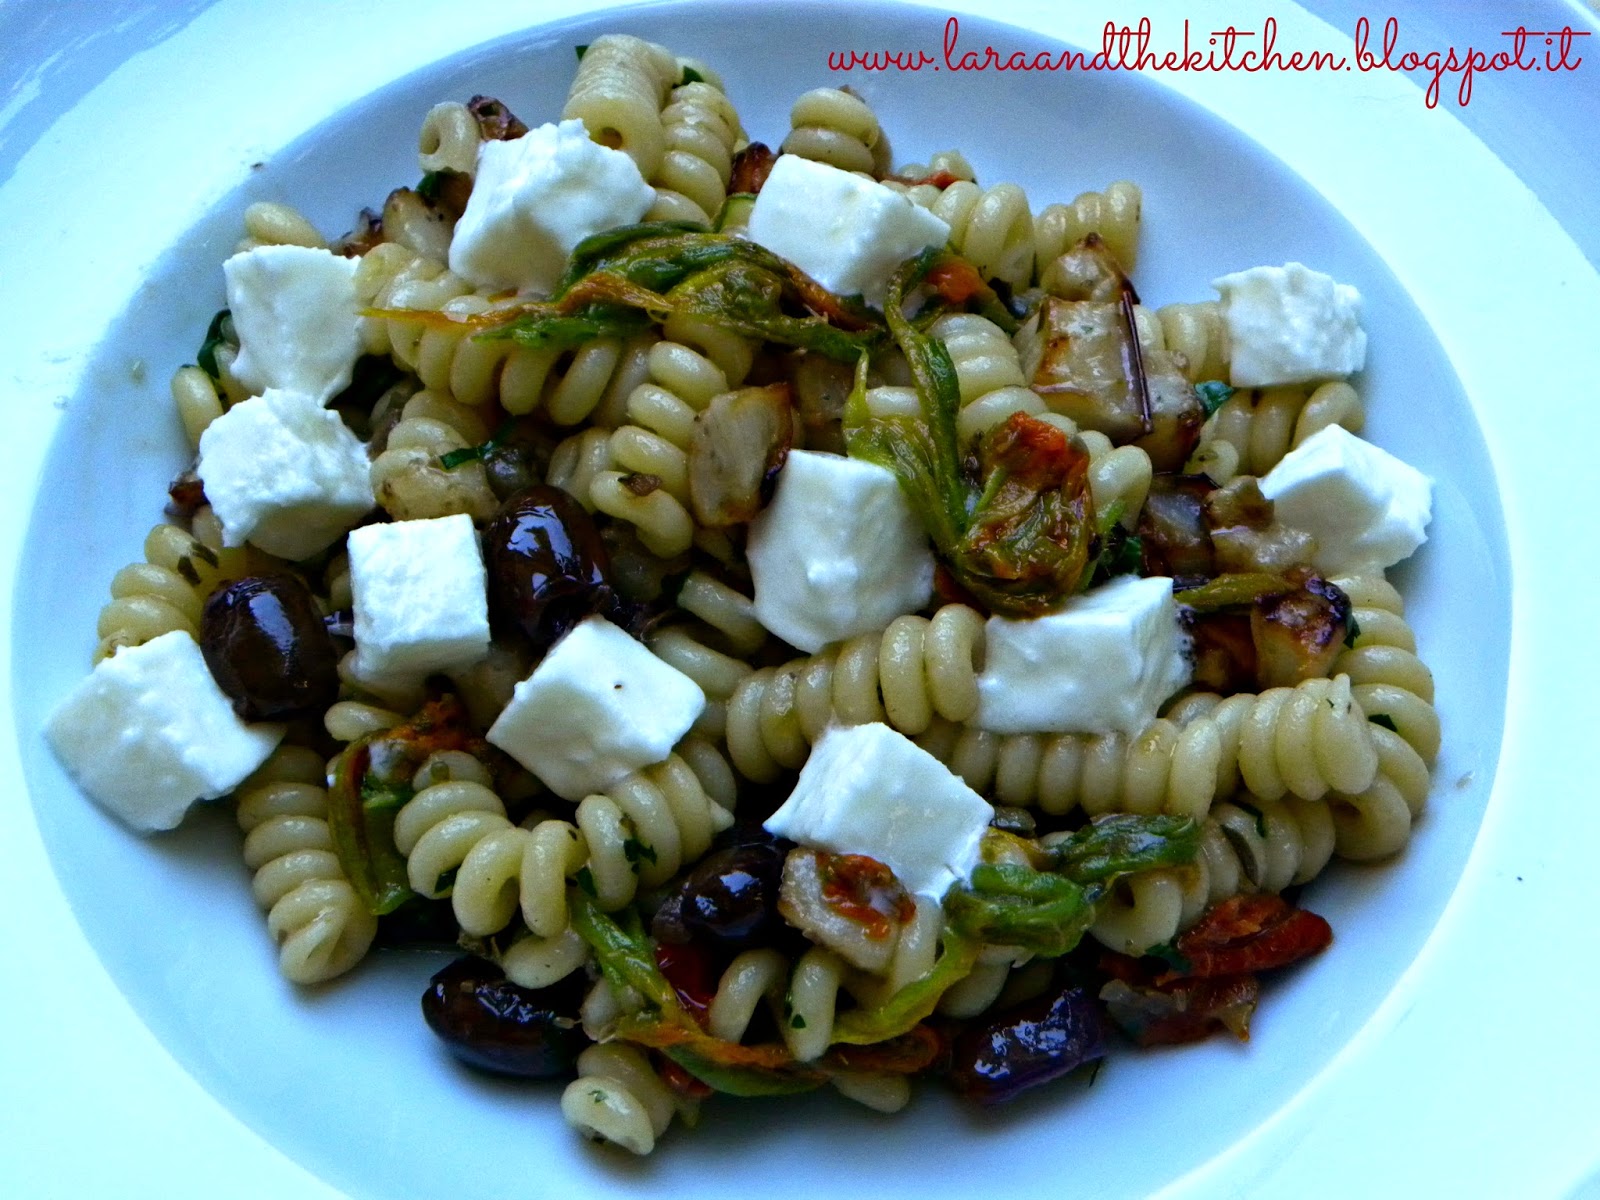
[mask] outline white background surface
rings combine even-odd
[[[1370,1025],[1307,1090],[1246,1142],[1184,1183],[1192,1195],[1562,1195],[1600,1166],[1600,1025],[1593,1016],[1600,809],[1588,760],[1598,662],[1591,626],[1597,540],[1583,487],[1600,430],[1589,350],[1600,313],[1600,280],[1582,252],[1594,229],[1567,230],[1450,106],[1426,111],[1414,84],[1398,77],[1163,77],[1277,154],[1343,211],[1392,267],[1429,319],[1477,406],[1499,475],[1514,561],[1515,631],[1504,757],[1477,850],[1437,933]],[[43,6],[0,5],[4,49],[6,78],[22,81],[0,113],[0,229],[0,336],[7,350],[0,399],[13,459],[0,485],[10,520],[0,532],[0,562],[15,563],[37,468],[63,398],[75,391],[88,338],[130,303],[151,261],[257,161],[354,98],[409,70],[500,34],[599,5],[463,5],[394,1],[382,5],[221,1],[211,6],[107,6],[121,21],[86,38],[75,14],[29,24]],[[184,1073],[132,1013],[80,934],[50,870],[21,790],[10,722],[0,729],[0,771],[15,785],[0,804],[0,876],[12,884],[0,920],[8,983],[0,997],[0,1179],[14,1196],[310,1197],[335,1194],[242,1126]],[[1197,8],[1151,2],[1138,5],[1012,6],[1002,18],[1091,45],[1108,14],[1179,24]],[[1546,188],[1581,180],[1594,159],[1562,165],[1543,155],[1595,149],[1594,131],[1572,133],[1550,101],[1550,130],[1529,126],[1522,147]],[[1225,10],[1242,28],[1276,13],[1285,45],[1344,46],[1345,35],[1299,11],[1238,2]],[[1549,80],[1501,77],[1478,84],[1525,96],[1536,113]],[[1600,46],[1577,77],[1591,97],[1600,83]],[[506,1192],[542,1194],[537,1181],[497,1182]],[[1471,20],[1462,41],[1497,24]]]

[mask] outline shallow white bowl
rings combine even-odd
[[[1122,75],[935,74],[854,76],[906,162],[955,145],[966,151],[982,180],[1020,182],[1037,206],[1122,177],[1144,186],[1146,223],[1137,280],[1148,303],[1207,297],[1212,276],[1257,263],[1299,259],[1362,288],[1372,351],[1363,379],[1373,438],[1437,480],[1433,539],[1399,574],[1425,657],[1435,669],[1446,733],[1432,808],[1398,863],[1332,872],[1306,899],[1335,924],[1335,947],[1270,988],[1250,1043],[1118,1056],[1093,1085],[1050,1088],[996,1113],[973,1114],[930,1088],[908,1114],[883,1120],[831,1098],[711,1104],[699,1131],[675,1131],[644,1165],[583,1147],[561,1126],[554,1087],[517,1088],[457,1071],[418,1021],[417,999],[436,959],[381,955],[347,981],[308,995],[279,981],[228,822],[213,812],[161,841],[137,841],[74,793],[38,737],[43,716],[85,670],[106,581],[137,549],[186,453],[164,392],[170,369],[188,360],[221,296],[220,270],[245,204],[259,197],[292,201],[329,234],[348,228],[357,209],[416,177],[415,129],[432,102],[480,92],[500,97],[530,124],[556,117],[572,70],[572,48],[611,28],[656,38],[719,69],[752,137],[777,143],[794,95],[843,80],[825,69],[829,49],[938,44],[943,16],[901,7],[669,5],[543,26],[449,56],[476,39],[458,34],[432,55],[412,42],[410,62],[431,63],[346,106],[303,102],[228,170],[196,168],[203,200],[182,221],[125,226],[101,253],[143,280],[102,328],[85,327],[78,350],[93,344],[49,447],[19,557],[10,645],[17,743],[30,802],[4,813],[29,839],[14,851],[63,930],[61,896],[106,973],[84,972],[97,1004],[126,1024],[124,1004],[218,1105],[316,1176],[355,1196],[619,1189],[666,1194],[806,1194],[844,1182],[866,1194],[1146,1194],[1235,1162],[1235,1183],[1296,1169],[1283,1129],[1307,1129],[1346,1076],[1363,1097],[1362,1063],[1404,1041],[1395,1023],[1429,988],[1461,987],[1435,932],[1473,911],[1480,917],[1460,938],[1506,938],[1508,904],[1486,901],[1485,861],[1525,831],[1541,729],[1530,719],[1562,664],[1545,660],[1523,580],[1558,581],[1547,555],[1564,514],[1540,506],[1551,474],[1580,461],[1566,438],[1542,438],[1538,470],[1498,404],[1505,355],[1471,340],[1486,323],[1531,341],[1525,314],[1492,286],[1459,325],[1421,249],[1442,234],[1422,195],[1390,197],[1387,214],[1349,203],[1305,148],[1264,137],[1293,167],[1238,130],[1273,135],[1271,120],[1219,116],[1150,80]],[[1491,801],[1511,668],[1520,699],[1506,747],[1519,753],[1518,787],[1503,786],[1481,845],[1474,875],[1467,866]],[[1474,1022],[1448,991],[1435,993],[1440,1026],[1409,1051],[1432,1063],[1449,1049],[1436,1035]],[[965,17],[962,41],[1034,50],[1055,42]],[[36,1076],[75,1034],[66,1004],[22,1066]],[[1379,1110],[1342,1113],[1351,1137],[1376,1141],[1402,1106],[1376,1101]],[[246,6],[221,5],[205,15],[224,42],[257,29]],[[132,1149],[142,1180],[205,1179],[201,1171]],[[208,114],[191,157],[203,161],[210,136],[235,155],[247,145]],[[1329,159],[1341,156],[1353,117],[1326,114]],[[1397,101],[1387,154],[1415,156]],[[1552,257],[1570,287],[1593,287],[1593,273]],[[1477,164],[1469,148],[1440,143],[1452,169]],[[269,81],[246,70],[240,90],[265,103]],[[1272,94],[1290,109],[1308,98],[1276,83]],[[1524,238],[1559,244],[1549,229],[1521,225]],[[80,948],[57,959],[69,971],[89,960]]]

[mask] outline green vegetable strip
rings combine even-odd
[[[943,954],[928,973],[901,988],[878,1007],[850,1010],[837,1017],[832,1039],[835,1044],[873,1044],[903,1035],[932,1014],[940,999],[949,988],[970,974],[982,944],[948,928],[943,939]]]
[[[1199,850],[1201,828],[1193,819],[1159,815],[1113,814],[1099,818],[1051,850],[1054,869],[1081,885],[1112,881],[1121,876],[1159,867],[1179,866],[1192,862]]]
[[[367,784],[372,755],[367,741],[353,744],[339,756],[328,792],[328,824],[333,847],[341,866],[361,900],[375,916],[390,913],[413,895],[407,878],[406,863],[393,844],[393,823],[398,804],[392,803],[398,793],[384,793],[376,783]]]

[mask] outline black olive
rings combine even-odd
[[[223,585],[210,594],[203,609],[201,647],[210,672],[243,720],[285,719],[326,709],[338,696],[337,652],[307,586],[296,576],[284,573],[246,577]]]
[[[777,907],[785,850],[779,841],[768,835],[762,840],[753,839],[710,853],[696,865],[657,910],[651,930],[660,942],[678,943],[699,940],[736,950],[767,944],[781,923]]]
[[[572,1075],[576,1058],[588,1042],[579,1022],[578,1010],[584,996],[584,975],[578,971],[548,988],[528,989],[508,981],[499,966],[480,957],[462,957],[434,975],[421,1000],[423,1015],[432,1030],[461,1062],[484,1071],[527,1078],[555,1078]]]
[[[506,501],[485,532],[485,549],[492,613],[497,622],[521,628],[532,639],[536,651],[542,652],[566,631],[592,613],[610,611],[614,602],[606,550],[592,519],[572,495],[549,485],[537,485],[516,493]]]
[[[1074,984],[1060,991],[1017,1006],[962,1034],[955,1043],[950,1078],[960,1093],[984,1105],[1010,1100],[1023,1090],[1059,1078],[1087,1062],[1104,1056],[1105,1022],[1090,988]]]

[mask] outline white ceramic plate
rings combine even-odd
[[[1403,860],[1385,869],[1336,872],[1311,895],[1338,931],[1334,949],[1271,990],[1250,1044],[1117,1057],[1091,1091],[1065,1085],[979,1118],[934,1093],[888,1121],[826,1098],[711,1106],[699,1131],[675,1131],[644,1165],[585,1149],[561,1126],[553,1088],[517,1089],[457,1072],[417,1021],[416,1002],[433,960],[382,957],[342,984],[307,997],[279,981],[225,821],[200,819],[171,839],[137,842],[74,793],[40,743],[40,719],[83,671],[106,581],[136,550],[184,453],[164,385],[221,299],[219,264],[250,199],[288,199],[330,233],[414,174],[416,124],[435,100],[487,92],[533,123],[557,115],[577,45],[613,27],[660,39],[721,69],[751,135],[776,143],[798,92],[829,82],[828,50],[939,45],[945,14],[904,7],[665,5],[604,17],[469,15],[422,2],[359,13],[224,1],[189,11],[129,9],[121,58],[80,39],[69,52],[113,69],[41,135],[0,188],[0,211],[11,218],[0,323],[16,373],[5,410],[14,427],[11,678],[20,787],[0,811],[0,866],[30,901],[0,917],[26,987],[5,996],[6,1056],[11,1129],[0,1158],[25,1194],[215,1194],[348,1194],[386,1197],[586,1191],[807,1194],[843,1183],[872,1194],[1146,1194],[1159,1190],[1344,1193],[1360,1186],[1554,1194],[1586,1171],[1597,1108],[1575,1091],[1600,1054],[1571,988],[1595,972],[1569,951],[1592,936],[1579,908],[1594,810],[1577,804],[1578,672],[1595,663],[1563,602],[1593,594],[1581,506],[1562,503],[1561,481],[1581,478],[1596,419],[1578,402],[1576,355],[1600,287],[1570,237],[1448,110],[1428,111],[1403,77],[857,75],[904,161],[960,145],[985,180],[1015,179],[1038,205],[1125,176],[1146,188],[1146,232],[1137,279],[1148,301],[1204,298],[1210,277],[1237,267],[1298,257],[1359,285],[1367,298],[1371,436],[1438,480],[1433,539],[1402,575],[1424,652],[1437,674],[1447,737],[1432,808]],[[1106,16],[1028,10],[1011,19],[1089,45]],[[1342,45],[1342,35],[1299,11],[1278,14],[1283,45]],[[964,18],[962,42],[1041,50],[1049,39]],[[70,1153],[89,1125],[110,1166]],[[1158,31],[1182,26],[1181,8],[1144,5]],[[1506,1106],[1508,1092],[1535,1087],[1551,1104]],[[1240,4],[1230,19],[1258,29],[1264,13]],[[1540,1149],[1514,1162],[1492,1142]]]

